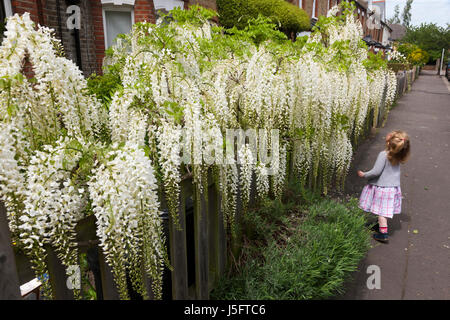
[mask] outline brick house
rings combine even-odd
[[[199,4],[212,9],[216,9],[215,0],[0,0],[0,21],[4,21],[4,18],[16,13],[21,14],[28,11],[32,19],[37,23],[53,28],[57,37],[61,39],[67,57],[77,63],[85,76],[95,73],[101,74],[105,49],[112,45],[116,36],[121,33],[127,33],[135,22],[147,21],[155,23],[160,10],[167,11],[177,7],[186,9],[193,4]]]
[[[378,43],[384,45],[388,45],[389,43],[388,39],[392,30],[390,28],[383,20],[380,24],[381,25],[374,28],[370,28],[367,22],[368,18],[372,13],[370,9],[369,10],[368,0],[354,0],[356,7],[356,14],[363,27],[363,34],[366,39],[372,39],[373,43]],[[319,16],[326,15],[329,9],[335,5],[340,3],[343,0],[286,0],[289,2],[305,10],[311,20],[312,26],[316,22]]]

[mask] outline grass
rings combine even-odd
[[[232,266],[229,273],[220,281],[218,286],[211,294],[211,298],[224,300],[245,299],[257,300],[264,299],[286,300],[295,299],[326,299],[342,292],[344,282],[365,255],[370,246],[370,230],[366,227],[367,221],[366,215],[358,208],[356,198],[345,202],[326,198],[321,198],[304,191],[299,192],[293,188],[283,201],[267,201],[260,207],[247,213],[241,224],[244,231],[243,247],[239,257]]]

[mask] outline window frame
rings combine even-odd
[[[313,0],[313,4],[311,17],[314,18],[318,18],[316,13],[317,9],[317,0]]]
[[[125,12],[129,12],[131,16],[131,25],[133,26],[135,23],[135,21],[134,6],[125,4],[121,5],[105,4],[102,7],[102,17],[103,21],[104,37],[104,41],[105,49],[108,49],[108,39],[106,21],[106,16],[105,12],[108,11]]]
[[[134,6],[135,4],[135,0],[101,0],[102,5],[108,5],[121,6],[125,5]]]
[[[168,11],[169,11],[175,8],[176,7],[180,8],[184,10],[184,1],[180,0],[162,0],[156,1],[154,0],[153,2],[154,4],[155,14],[157,10],[164,9]],[[170,6],[172,7],[170,8],[168,8],[163,6],[159,3],[158,2],[166,3],[163,5]]]

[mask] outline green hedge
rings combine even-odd
[[[271,18],[273,22],[279,25],[281,31],[289,34],[293,32],[295,33],[310,29],[310,22],[307,13],[303,10],[283,0],[217,0],[217,4],[220,24],[227,28],[231,28],[235,26],[240,29],[242,29],[246,26],[248,19],[257,18],[259,14]]]

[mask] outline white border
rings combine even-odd
[[[135,2],[135,0],[101,0],[102,5],[129,5],[134,6]]]
[[[315,14],[316,8],[317,2],[316,4],[317,0],[313,0],[313,4],[312,13],[311,17],[313,18],[317,18],[317,16]]]
[[[105,50],[108,49],[107,43],[108,43],[107,35],[106,22],[105,11],[116,11],[129,12],[131,15],[131,25],[133,26],[135,23],[134,11],[134,7],[130,6],[118,6],[104,5],[102,9],[103,26],[104,34],[105,46]]]
[[[169,11],[177,7],[183,9],[184,9],[184,2],[179,0],[153,0],[155,9],[155,11],[162,9],[167,9],[165,10]]]
[[[3,1],[5,10],[6,17],[12,16],[13,14],[11,3],[11,1],[9,0],[5,0]]]

